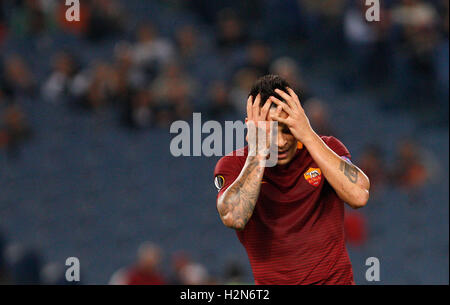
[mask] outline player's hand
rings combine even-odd
[[[268,121],[268,115],[270,107],[272,103],[270,100],[267,100],[263,107],[260,107],[261,97],[259,93],[255,99],[250,95],[247,101],[247,123],[248,131],[249,156],[256,156],[260,160],[265,160],[269,154],[270,140],[270,124]],[[265,137],[266,140],[265,145],[258,145],[258,139],[261,139],[261,137]]]
[[[277,89],[274,91],[278,94],[287,102],[285,103],[276,98],[277,97],[271,96],[269,99],[288,114],[287,118],[280,117],[279,111],[271,116],[272,119],[286,125],[294,137],[301,142],[304,143],[312,136],[314,132],[307,117],[303,108],[300,103],[299,98],[291,88],[287,88],[289,94],[288,94],[281,90]]]

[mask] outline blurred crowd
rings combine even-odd
[[[95,113],[110,111],[116,112],[120,124],[131,131],[168,127],[175,120],[190,120],[193,112],[202,112],[204,119],[242,119],[245,115],[245,99],[257,77],[270,73],[285,77],[299,96],[317,133],[337,136],[331,118],[330,102],[319,97],[310,87],[299,59],[286,49],[308,46],[311,60],[331,55],[343,61],[345,67],[338,76],[342,91],[369,90],[384,92],[387,110],[398,109],[429,116],[434,122],[448,124],[448,36],[449,14],[448,1],[400,0],[381,1],[381,22],[366,23],[364,1],[338,0],[237,1],[175,0],[153,2],[169,10],[194,15],[200,22],[179,22],[169,30],[160,21],[150,20],[136,22],[127,10],[126,2],[117,0],[82,0],[81,22],[66,22],[64,1],[48,0],[2,0],[0,4],[0,51],[11,41],[34,40],[38,44],[46,43],[59,33],[78,39],[87,50],[96,50],[109,41],[115,42],[110,57],[101,56],[85,58],[75,49],[54,48],[49,56],[51,60],[43,79],[37,77],[35,59],[25,57],[19,52],[0,53],[0,152],[4,151],[10,160],[16,159],[36,131],[28,118],[33,115],[24,110],[23,101],[29,99],[63,105],[71,109]],[[375,143],[367,146],[356,162],[370,177],[373,190],[388,183],[413,192],[428,182],[436,167],[427,151],[412,139],[398,144],[394,168],[386,168],[383,148]],[[191,260],[187,254],[173,255],[173,276],[164,276],[157,272],[162,250],[153,244],[143,244],[139,250],[136,264],[117,271],[110,283],[206,283],[222,281],[209,277],[205,267]],[[20,248],[6,251],[10,255],[21,256],[26,270],[34,270],[35,274],[29,276],[35,281],[39,272],[51,274],[57,267],[38,269],[38,254]],[[239,281],[241,269],[231,263],[226,281]],[[364,226],[363,221],[351,219],[348,228]],[[365,236],[350,233],[351,239],[358,243]]]
[[[83,1],[80,23],[70,23],[60,16],[67,7],[56,1],[19,1],[5,0],[0,6],[0,44],[12,39],[31,37],[46,37],[59,30],[86,41],[93,49],[107,39],[116,41],[111,58],[90,58],[88,62],[83,61],[75,50],[56,49],[51,58],[51,65],[45,79],[39,80],[34,76],[31,60],[16,53],[3,55],[0,65],[0,145],[11,158],[17,157],[22,144],[33,135],[33,130],[20,103],[25,98],[39,99],[97,113],[108,109],[118,112],[123,126],[133,129],[166,128],[175,120],[190,120],[193,111],[202,112],[203,117],[218,120],[244,118],[246,96],[255,79],[269,73],[280,75],[286,79],[300,96],[315,130],[320,134],[337,135],[333,129],[329,104],[314,94],[306,82],[299,62],[294,57],[273,55],[277,45],[260,38],[259,31],[253,33],[251,24],[260,24],[264,14],[264,6],[255,4],[258,10],[236,1],[219,4],[211,4],[205,1],[194,1],[188,5],[181,1],[170,1],[172,6],[195,12],[216,32],[206,38],[196,23],[183,23],[168,34],[162,34],[157,24],[150,21],[127,27],[130,22],[123,2],[115,0],[99,0]],[[425,106],[436,113],[436,107],[446,107],[435,103],[440,94],[448,94],[448,1],[382,1],[381,22],[368,23],[364,19],[366,7],[358,1],[300,1],[296,2],[298,16],[307,12],[308,17],[297,25],[304,29],[299,39],[321,40],[321,30],[307,34],[309,28],[318,22],[340,25],[344,39],[335,41],[348,49],[355,69],[350,68],[342,80],[346,89],[366,85],[358,83],[377,80],[372,87],[382,86],[381,81],[390,80],[399,87],[392,108],[404,106],[423,110]],[[413,189],[426,182],[429,165],[417,148],[417,142],[398,145],[397,165],[402,170],[383,168],[382,150],[373,143],[360,158],[361,167],[368,173],[374,185],[384,181]],[[265,9],[277,4],[267,0]],[[217,66],[205,63],[212,60],[218,62]],[[438,99],[448,106],[448,99]],[[210,67],[208,71],[202,71],[203,66]],[[271,31],[271,26],[265,26],[266,31]]]
[[[166,257],[164,252],[157,244],[150,242],[143,242],[138,248],[135,261],[119,269],[111,275],[108,285],[212,285],[223,284],[227,285],[240,284],[252,284],[245,282],[246,271],[239,262],[231,260],[225,264],[222,274],[212,275],[204,265],[194,260],[189,254],[184,251],[175,252]],[[48,262],[39,251],[32,247],[18,243],[8,241],[0,232],[0,285],[5,284],[77,285],[84,284],[80,271],[80,282],[67,282],[66,277],[66,271],[69,267],[60,262]]]
[[[229,261],[224,268],[223,273],[218,277],[211,274],[204,265],[192,259],[188,253],[181,251],[173,253],[169,258],[170,270],[166,274],[162,271],[161,264],[164,254],[161,248],[156,244],[148,242],[144,242],[139,247],[136,261],[132,264],[124,267],[116,271],[112,276],[109,283],[111,285],[206,285],[229,284],[245,284],[245,271],[241,265],[236,261]]]

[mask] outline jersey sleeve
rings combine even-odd
[[[331,149],[337,154],[344,159],[345,159],[350,162],[351,156],[351,155],[349,151],[346,147],[341,141],[334,137],[330,136],[326,137],[322,137],[322,138],[329,148]]]
[[[243,166],[238,158],[230,156],[226,156],[221,158],[216,165],[214,172],[214,183],[216,188],[218,192],[218,197],[222,195],[223,192],[236,180],[239,175],[241,171]]]

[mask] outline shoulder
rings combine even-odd
[[[335,137],[331,136],[321,136],[321,138],[329,148],[333,150],[334,152],[340,156],[344,156],[349,158],[352,156],[347,148],[340,140]]]
[[[323,141],[327,144],[339,144],[343,145],[343,144],[340,140],[333,136],[326,136],[322,135],[320,136]]]

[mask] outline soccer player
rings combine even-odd
[[[258,148],[252,140],[240,153],[236,151],[220,159],[215,168],[215,184],[218,189],[217,208],[221,219],[226,226],[235,230],[248,255],[256,284],[354,284],[352,268],[346,248],[344,237],[344,202],[353,208],[363,207],[369,199],[369,180],[365,174],[350,161],[351,155],[345,146],[334,137],[317,135],[312,128],[297,96],[286,81],[278,76],[269,75],[261,78],[254,84],[248,99],[246,125],[256,127],[257,133],[269,133],[268,128],[261,128],[263,122],[278,121],[278,129],[275,144],[278,150],[278,161],[275,167],[265,167],[269,149]]]

